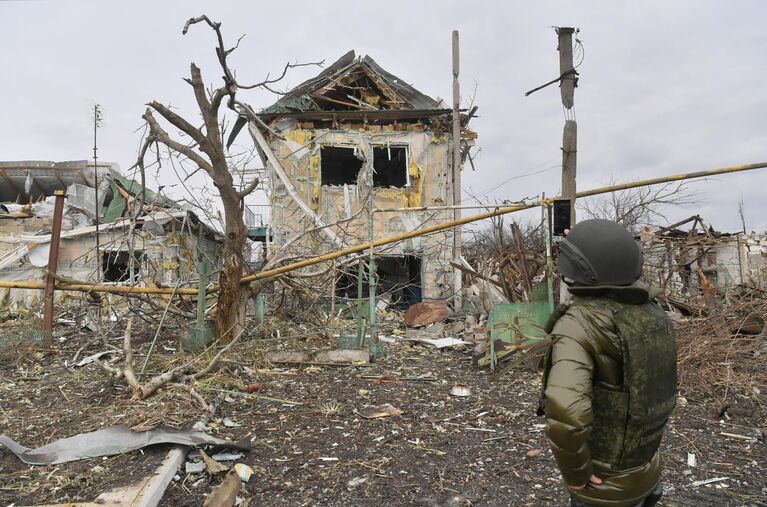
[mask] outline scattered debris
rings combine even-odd
[[[372,406],[366,406],[356,411],[362,417],[368,419],[380,418],[399,415],[403,413],[403,411],[389,404],[382,404],[384,405]]]
[[[450,337],[443,338],[436,339],[424,338],[406,338],[406,340],[429,345],[436,347],[438,349],[460,346],[465,345],[470,345],[471,343],[466,341]]]
[[[243,464],[239,463],[234,466],[233,470],[238,474],[238,476],[242,482],[248,482],[253,474],[253,470],[250,466]]]
[[[361,375],[359,378],[371,380],[375,383],[397,382],[406,381],[422,381],[431,382],[438,380],[430,373],[426,373],[418,376],[403,376],[381,375]]]
[[[211,456],[213,460],[220,461],[233,461],[241,459],[244,456],[240,453],[218,453]]]
[[[170,450],[165,458],[155,470],[138,481],[126,486],[118,487],[101,493],[90,503],[65,504],[69,506],[92,506],[120,507],[128,505],[132,506],[153,507],[159,504],[169,484],[177,477],[176,472],[187,453],[188,447],[178,446]],[[104,472],[104,467],[97,466],[91,470],[95,475]]]
[[[369,478],[365,477],[357,477],[350,479],[347,483],[347,487],[350,491],[351,490],[367,482]]]
[[[241,427],[242,425],[233,421],[230,418],[226,417],[221,421],[223,425],[228,428]]]
[[[717,477],[715,478],[705,480],[697,481],[696,481],[691,484],[692,487],[697,487],[727,480],[731,479],[728,477]]]
[[[311,360],[308,353],[301,351],[269,351],[265,353],[265,359],[271,363],[307,363]]]
[[[317,363],[334,363],[343,364],[370,363],[370,354],[368,350],[364,349],[341,349],[337,350],[323,351],[316,354],[313,360]]]
[[[409,340],[422,338],[435,339],[443,336],[445,325],[442,323],[432,323],[425,327],[421,328],[407,328],[405,334],[405,339]]]
[[[720,435],[731,438],[735,439],[748,441],[753,442],[757,442],[758,438],[754,436],[749,436],[724,432],[720,432]]]
[[[266,359],[272,363],[295,364],[313,364],[342,365],[365,364],[370,362],[370,355],[368,351],[364,349],[338,349],[340,350],[321,351],[313,355],[305,352],[283,351],[270,351],[265,354]]]
[[[123,424],[104,429],[58,440],[36,449],[31,449],[21,445],[4,435],[0,435],[0,444],[4,445],[25,463],[35,465],[49,465],[96,457],[117,455],[151,445],[166,443],[171,443],[189,446],[206,445],[214,445],[232,447],[238,447],[240,444],[210,436],[204,433],[179,430],[167,427],[159,427],[140,433],[131,431],[127,424]]]
[[[208,495],[202,507],[232,507],[236,503],[237,496],[241,489],[241,481],[238,472],[232,468],[221,483]]]
[[[189,462],[189,461],[185,463],[185,473],[190,474],[199,474],[205,471],[206,467],[205,462],[195,461]]]
[[[448,312],[447,307],[444,301],[434,300],[414,304],[408,308],[404,315],[404,319],[407,326],[412,327],[418,327],[425,326],[432,323],[441,322],[448,318]]]
[[[107,355],[115,354],[118,352],[111,350],[107,350],[109,351],[104,351],[84,357],[77,363],[71,366],[74,367],[81,367],[90,364],[94,362],[98,359]]]
[[[449,392],[450,395],[457,397],[467,397],[472,395],[472,391],[470,387],[462,384],[457,384],[452,386]]]
[[[227,471],[229,467],[220,463],[206,454],[204,450],[200,449],[200,454],[209,474],[214,475]]]

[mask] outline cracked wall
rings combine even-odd
[[[270,145],[301,199],[327,224],[333,223],[332,229],[349,246],[367,242],[370,238],[369,213],[371,206],[376,209],[449,205],[452,193],[450,182],[450,139],[448,135],[425,131],[423,124],[361,125],[340,124],[340,129],[316,128],[312,125],[291,120],[281,120],[276,126],[285,140],[272,136]],[[452,293],[452,231],[445,231],[415,238],[376,249],[376,255],[415,255],[422,259],[422,288],[424,298],[445,298]],[[297,236],[304,235],[292,247],[301,255],[314,255],[334,250],[335,246],[322,234],[305,232],[315,226],[291,197],[279,178],[272,172],[270,179],[274,248],[278,248]],[[453,219],[451,210],[375,213],[372,235],[376,239],[397,235]],[[407,185],[403,187],[373,187],[373,147],[407,146]],[[352,148],[363,163],[353,184],[331,186],[321,184],[322,146]]]

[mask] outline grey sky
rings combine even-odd
[[[468,99],[477,84],[476,99],[480,117],[473,122],[482,152],[476,160],[477,172],[465,171],[464,187],[484,201],[557,193],[563,113],[556,86],[524,98],[525,91],[558,76],[556,37],[551,25],[579,26],[586,53],[576,94],[576,115],[579,123],[578,186],[584,189],[608,183],[767,160],[767,95],[766,36],[767,3],[755,1],[536,2],[507,1],[499,2],[244,2],[154,1],[111,2],[63,1],[0,1],[0,91],[5,100],[0,128],[0,160],[70,160],[92,158],[91,106],[98,101],[104,108],[106,122],[100,131],[99,157],[129,167],[134,161],[145,102],[156,98],[194,115],[190,86],[183,82],[192,60],[201,66],[207,82],[218,85],[220,72],[214,61],[214,33],[200,25],[181,36],[185,19],[204,13],[220,21],[229,43],[247,33],[232,61],[241,81],[255,81],[280,70],[286,61],[333,61],[351,48],[371,55],[378,63],[432,97],[451,98],[450,33],[455,27],[461,31],[463,99]],[[743,195],[748,228],[767,229],[767,206],[761,196],[767,182],[766,170],[694,184],[705,203],[669,211],[669,220],[699,213],[718,229],[738,229],[737,202]],[[258,109],[277,99],[275,95],[244,92],[241,97]],[[297,84],[319,69],[300,69],[290,74],[282,88]],[[175,176],[164,171],[159,177],[164,184],[173,183]],[[509,178],[544,169],[548,170],[506,182]]]

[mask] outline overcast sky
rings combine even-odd
[[[474,2],[442,1],[333,2],[327,1],[260,2],[138,1],[125,2],[0,0],[0,91],[5,102],[0,123],[0,160],[79,160],[92,157],[91,109],[95,102],[103,105],[105,121],[99,132],[99,159],[117,162],[125,169],[134,162],[145,103],[156,98],[194,116],[191,91],[183,80],[192,61],[201,66],[207,83],[218,85],[220,73],[214,60],[214,33],[198,24],[185,37],[180,33],[186,18],[204,13],[219,21],[229,43],[247,33],[232,60],[241,82],[256,81],[280,70],[286,61],[333,61],[350,49],[372,56],[378,63],[428,95],[451,99],[451,30],[461,30],[461,81],[465,101],[475,92],[480,117],[471,123],[480,136],[476,172],[464,172],[464,189],[484,201],[559,193],[563,114],[558,88],[552,86],[525,98],[524,92],[559,75],[554,25],[578,27],[585,51],[575,98],[578,124],[578,189],[585,189],[610,183],[767,160],[767,62],[766,3],[761,1],[527,2],[518,1]],[[767,205],[762,195],[767,185],[767,169],[694,184],[702,203],[668,211],[669,221],[699,213],[719,230],[739,229],[738,202],[743,197],[748,228],[767,229]],[[244,91],[242,98],[258,109],[277,100],[273,95]],[[290,75],[281,88],[294,86],[319,70],[298,69]],[[161,183],[171,185],[176,177],[163,171]]]

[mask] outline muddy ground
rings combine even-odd
[[[228,355],[219,370],[195,386],[206,399],[220,404],[217,418],[208,421],[209,434],[234,440],[251,435],[252,448],[236,461],[253,467],[254,474],[241,493],[242,505],[298,506],[303,505],[422,505],[426,506],[565,505],[567,496],[546,443],[542,419],[534,415],[540,383],[538,374],[519,368],[498,379],[472,367],[469,350],[436,350],[423,345],[388,344],[386,357],[369,366],[347,367],[309,366],[289,368],[265,363],[262,351],[276,347],[277,341],[249,340]],[[142,402],[130,401],[131,394],[122,381],[112,382],[104,371],[92,364],[79,368],[64,366],[84,344],[90,342],[78,357],[102,350],[104,345],[90,334],[76,333],[52,347],[6,351],[0,364],[0,431],[29,447],[37,447],[58,438],[121,423],[148,425],[162,423],[187,429],[201,418],[201,410],[185,391],[170,389]],[[721,400],[685,391],[663,440],[665,496],[660,505],[767,506],[766,408],[744,394],[731,393],[725,408]],[[30,505],[92,500],[105,490],[139,480],[157,466],[169,448],[159,446],[114,457],[93,459],[47,467],[26,465],[6,449],[0,449],[0,505]],[[182,468],[161,501],[164,506],[198,506],[221,478],[204,473],[187,475]],[[170,326],[163,334],[148,370],[155,373],[182,361],[174,351],[180,327]],[[357,412],[366,406],[389,403],[402,411],[401,415],[365,420]],[[289,349],[330,348],[330,338],[310,335],[280,345]],[[137,331],[134,345],[145,353],[153,331]],[[471,396],[460,398],[449,395],[451,386],[461,383],[471,388]],[[727,479],[696,487],[695,482],[722,477]],[[109,342],[120,344],[119,332],[114,331]],[[228,428],[221,420],[225,417],[238,426]],[[688,465],[689,454],[695,454],[695,466]]]

